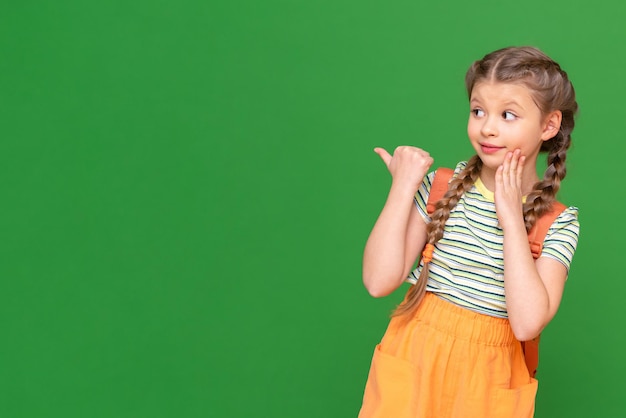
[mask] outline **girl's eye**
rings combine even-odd
[[[507,111],[504,111],[502,115],[505,120],[515,120],[516,116],[516,115],[511,112]]]
[[[476,116],[480,117],[484,116],[484,111],[480,109],[473,109],[472,112]]]

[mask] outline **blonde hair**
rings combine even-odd
[[[466,74],[465,80],[468,97],[470,97],[474,86],[480,81],[493,81],[522,84],[529,89],[534,101],[544,116],[555,110],[561,111],[562,117],[560,130],[555,136],[542,144],[541,152],[547,152],[547,167],[541,180],[535,184],[526,199],[523,212],[526,229],[530,230],[537,220],[550,209],[566,173],[566,155],[571,143],[571,133],[574,128],[574,117],[578,110],[574,88],[567,75],[556,62],[535,47],[509,47],[492,52],[472,64]],[[464,169],[450,182],[448,190],[437,204],[427,228],[427,243],[434,246],[443,235],[445,224],[452,210],[465,192],[471,189],[480,174],[482,162],[476,154],[468,162]],[[429,263],[424,262],[416,285],[410,288],[402,304],[397,307],[393,315],[398,316],[412,313],[416,310],[424,296],[429,273]]]

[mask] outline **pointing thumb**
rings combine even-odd
[[[392,158],[392,157],[385,149],[376,147],[374,150],[374,152],[379,155],[388,168]]]

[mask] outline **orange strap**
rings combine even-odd
[[[444,195],[447,191],[449,182],[455,172],[452,169],[443,167],[437,169],[435,175],[433,182],[431,186],[429,197],[427,203],[427,211],[429,215],[433,213],[436,208],[436,204]]]
[[[529,244],[534,259],[538,259],[541,254],[545,238],[550,227],[556,219],[567,207],[558,201],[554,201],[551,210],[543,214],[536,222],[528,233]]]

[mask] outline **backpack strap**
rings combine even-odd
[[[567,207],[561,203],[554,200],[551,209],[540,217],[528,233],[529,244],[534,260],[540,257],[543,247],[543,243],[550,227],[556,219]],[[454,173],[453,169],[447,168],[437,168],[432,184],[427,204],[427,211],[429,215],[433,213],[437,203],[444,195],[448,189],[448,184]],[[525,360],[530,376],[534,378],[536,376],[539,358],[539,347],[540,335],[532,340],[521,342],[521,346],[524,354]]]
[[[523,352],[526,365],[529,372],[530,377],[535,378],[537,372],[539,360],[539,344],[541,335],[539,335],[532,340],[526,341],[521,341],[521,347]]]
[[[556,219],[567,207],[558,201],[554,201],[550,210],[542,215],[528,233],[529,244],[534,259],[538,259],[541,254],[545,238],[550,227]]]
[[[430,193],[428,199],[426,208],[429,215],[433,213],[436,207],[436,203],[443,198],[448,189],[448,184],[454,173],[454,170],[449,168],[441,167],[436,170],[434,178],[431,186]]]

